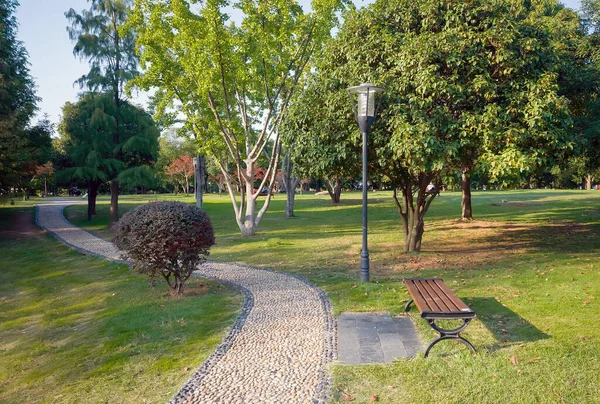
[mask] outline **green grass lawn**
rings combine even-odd
[[[436,346],[428,359],[400,360],[390,365],[352,366],[334,364],[334,402],[353,396],[355,402],[369,402],[374,394],[382,402],[461,402],[535,403],[562,402],[600,402],[597,392],[597,380],[600,373],[600,331],[596,325],[600,314],[600,192],[538,190],[502,192],[477,192],[473,194],[474,222],[466,223],[455,221],[460,214],[460,193],[445,192],[433,203],[427,216],[422,254],[403,254],[399,218],[389,192],[370,193],[369,224],[372,283],[358,284],[359,256],[361,245],[361,193],[343,194],[340,206],[332,206],[327,196],[299,195],[296,204],[296,218],[283,218],[285,197],[278,195],[259,227],[259,234],[252,238],[240,238],[228,196],[207,195],[206,207],[215,227],[217,243],[213,248],[211,258],[218,261],[234,261],[301,274],[328,292],[336,314],[347,311],[388,311],[401,316],[407,294],[400,280],[407,276],[440,276],[462,298],[477,311],[478,317],[463,334],[480,350],[472,357],[463,345],[445,341]],[[85,206],[66,209],[70,220],[107,237],[108,200],[100,199],[99,216],[90,224],[85,219]],[[436,336],[414,310],[410,314],[425,344]],[[157,196],[123,196],[121,207],[122,212]],[[160,196],[190,201],[189,197]]]
[[[0,275],[0,403],[36,403],[49,402],[72,403],[143,403],[167,401],[193,373],[222,340],[235,318],[242,303],[242,296],[219,284],[191,278],[186,285],[188,295],[180,299],[172,298],[162,283],[152,290],[144,276],[133,273],[125,266],[94,257],[82,255],[60,244],[48,235],[40,234],[15,239],[14,235],[5,233],[18,214],[29,213],[28,220],[33,221],[31,202],[18,204],[0,209],[0,250],[2,261]]]

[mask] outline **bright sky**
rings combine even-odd
[[[30,70],[38,87],[37,94],[43,99],[39,104],[40,116],[45,113],[49,114],[51,121],[58,123],[60,118],[62,106],[68,101],[75,102],[80,88],[73,85],[74,81],[90,70],[87,63],[80,61],[73,56],[73,44],[69,39],[66,29],[68,23],[63,13],[72,8],[79,12],[89,8],[87,0],[20,0],[21,5],[17,10],[16,16],[19,23],[18,38],[23,41],[29,54]],[[580,0],[562,0],[566,6],[576,9],[580,8]],[[359,5],[370,4],[373,0],[354,0],[355,4]],[[131,99],[135,103],[146,103],[145,98],[141,97],[137,99]]]

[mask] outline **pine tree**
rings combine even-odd
[[[99,186],[111,178],[119,182],[130,181],[138,184],[151,181],[151,174],[148,168],[155,160],[158,153],[158,142],[159,132],[149,114],[125,101],[122,101],[119,110],[115,108],[111,94],[88,94],[80,99],[76,104],[68,103],[63,107],[63,118],[59,126],[62,144],[70,160],[70,167],[64,170],[58,175],[73,180],[86,181],[88,185],[88,220],[95,211],[95,202]],[[121,134],[118,146],[121,151],[120,158],[115,158],[112,134],[117,131]],[[119,119],[114,118],[118,112]]]
[[[28,160],[28,142],[25,130],[35,110],[38,99],[35,94],[35,84],[29,72],[28,54],[23,44],[16,39],[18,23],[14,15],[16,7],[20,4],[15,0],[0,0],[0,191],[8,191],[18,185],[21,175],[26,169],[25,165]]]
[[[123,33],[120,27],[126,21],[130,0],[90,0],[91,4],[89,10],[83,10],[79,15],[73,8],[64,14],[72,25],[67,28],[70,39],[75,42],[74,55],[89,62],[91,70],[76,81],[81,88],[93,92],[104,92],[111,94],[116,114],[112,115],[116,120],[112,136],[112,144],[114,148],[114,158],[120,161],[123,157],[122,142],[122,133],[119,132],[122,127],[119,123],[120,115],[119,111],[125,101],[124,89],[125,83],[137,75],[138,60],[135,55],[135,44],[133,34]],[[113,175],[109,180],[111,181],[111,192],[110,223],[118,221],[118,204],[119,180]]]

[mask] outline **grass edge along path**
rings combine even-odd
[[[598,259],[600,248],[600,192],[539,190],[474,193],[475,222],[463,224],[454,221],[460,212],[460,193],[443,193],[431,207],[427,219],[423,253],[417,256],[398,253],[399,220],[388,194],[381,192],[370,194],[369,233],[373,283],[358,284],[357,256],[360,249],[360,197],[352,193],[343,195],[340,206],[331,206],[327,198],[304,195],[297,199],[295,219],[282,219],[284,200],[276,199],[262,221],[258,236],[251,239],[242,239],[236,230],[228,200],[208,195],[204,204],[216,229],[217,242],[210,257],[217,260],[239,262],[299,273],[327,292],[336,313],[347,311],[388,311],[400,316],[407,295],[401,281],[404,276],[441,277],[468,304],[477,311],[478,317],[467,329],[465,335],[480,351],[473,357],[459,345],[443,341],[427,359],[400,360],[390,365],[355,366],[333,365],[334,379],[333,402],[343,402],[351,398],[356,402],[369,402],[374,395],[381,402],[500,402],[505,403],[600,402],[595,385],[600,369],[600,330],[596,325],[600,312],[600,266]],[[411,315],[424,343],[436,337],[414,310]],[[126,207],[157,198],[178,198],[192,202],[191,198],[162,196],[123,198]]]
[[[150,288],[144,276],[132,273],[126,265],[113,263],[96,257],[82,255],[60,244],[49,235],[16,239],[0,238],[0,253],[4,259],[0,275],[0,402],[113,402],[128,403],[163,402],[169,399],[214,350],[224,337],[237,316],[244,298],[223,285],[195,278],[186,283],[187,296],[179,299],[172,298],[161,283],[154,289]],[[14,207],[0,207],[0,215],[4,224],[11,221],[12,209],[23,212],[18,202]],[[25,209],[33,222],[32,207]]]

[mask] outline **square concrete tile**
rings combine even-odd
[[[341,362],[349,364],[384,363],[390,363],[396,359],[412,357],[422,351],[422,347],[411,319],[407,317],[392,318],[388,313],[343,313],[338,319],[338,358]]]

